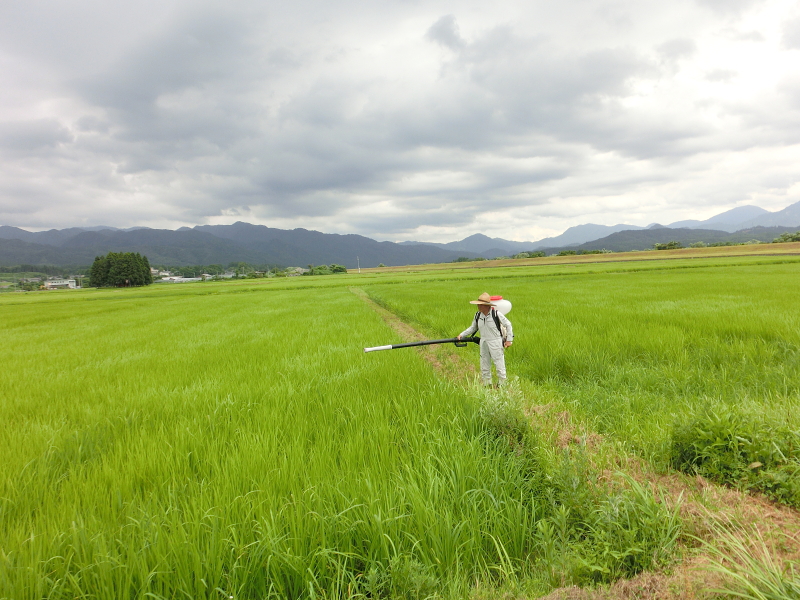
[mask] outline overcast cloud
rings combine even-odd
[[[515,240],[536,240],[581,223],[636,224],[705,218],[746,203],[777,211],[800,198],[800,4],[783,0],[568,0],[564,2],[380,2],[301,0],[295,2],[146,0],[126,6],[95,0],[12,0],[0,6],[0,223],[33,229],[99,225],[169,227],[246,221],[284,228],[304,227],[332,233],[360,233],[377,239],[451,241],[478,232]]]

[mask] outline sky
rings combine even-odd
[[[708,0],[416,1],[139,0],[122,4],[105,0],[5,0],[0,13],[0,224],[35,230],[96,225],[167,228],[243,221],[287,229],[302,227],[330,233],[355,233],[381,240],[454,241],[475,233],[532,242],[582,223],[643,225],[709,217],[749,203],[774,212],[800,200],[800,2],[781,0]]]

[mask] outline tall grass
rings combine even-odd
[[[707,568],[723,577],[723,587],[708,590],[723,597],[741,598],[747,600],[795,600],[800,597],[800,566],[795,562],[785,562],[775,557],[775,552],[765,540],[756,527],[751,530],[736,529],[732,531],[718,530],[716,546],[705,545],[713,558]]]
[[[480,390],[468,393],[436,378],[429,366],[411,351],[364,356],[360,348],[390,336],[389,330],[360,300],[335,283],[296,291],[269,285],[109,291],[31,297],[2,303],[0,406],[0,598],[169,598],[428,597],[464,597],[474,585],[526,585],[541,592],[561,583],[608,581],[667,561],[679,527],[676,514],[668,512],[641,488],[615,489],[597,483],[597,476],[577,454],[548,451],[518,419],[518,405],[493,406]],[[513,445],[502,425],[517,419],[519,432]]]

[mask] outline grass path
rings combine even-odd
[[[713,562],[714,546],[729,557],[731,549],[719,545],[720,535],[728,534],[745,545],[754,556],[767,552],[774,563],[800,562],[800,511],[772,502],[761,496],[749,494],[712,483],[701,477],[693,477],[674,471],[658,472],[651,465],[575,419],[565,407],[566,403],[548,392],[546,396],[533,384],[516,382],[507,389],[508,394],[519,394],[530,423],[552,444],[562,449],[578,444],[585,449],[593,464],[609,478],[618,481],[626,475],[643,485],[649,486],[661,501],[671,506],[680,503],[685,529],[682,539],[682,559],[668,571],[643,573],[633,578],[598,588],[578,588],[573,586],[556,589],[546,596],[546,600],[584,600],[648,598],[669,600],[714,597],[704,590],[726,584],[719,575],[707,567]],[[431,365],[438,375],[465,386],[477,385],[478,376],[475,361],[449,345],[413,348]],[[378,314],[403,342],[422,341],[428,337],[385,308],[375,303],[361,288],[349,288]]]

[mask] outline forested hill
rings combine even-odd
[[[680,228],[655,227],[650,229],[634,230],[617,232],[605,237],[578,245],[565,247],[543,249],[548,254],[566,249],[579,250],[607,249],[616,252],[651,249],[656,244],[661,244],[676,241],[685,246],[702,241],[707,244],[722,243],[744,243],[755,240],[763,242],[770,242],[784,232],[789,231],[794,232],[800,228],[796,227],[754,227],[731,233],[717,230]]]
[[[495,248],[480,253],[447,249],[428,244],[415,245],[376,241],[360,235],[327,234],[304,229],[284,230],[239,222],[233,225],[201,226],[174,231],[142,228],[127,230],[108,229],[89,231],[77,228],[33,233],[7,226],[0,227],[0,265],[32,264],[45,265],[90,265],[95,257],[111,251],[137,252],[147,257],[152,264],[174,265],[227,264],[234,262],[280,266],[304,266],[336,263],[351,267],[373,267],[382,263],[388,266],[450,262],[460,257],[486,258],[515,253],[507,248]],[[599,239],[578,245],[543,248],[548,255],[565,249],[578,250],[606,249],[619,252],[652,248],[654,244],[676,241],[685,246],[697,242],[714,243],[760,241],[769,242],[785,231],[797,231],[797,227],[755,227],[731,233],[709,229],[669,228],[657,226],[647,229],[620,231]]]
[[[405,246],[391,242],[379,242],[363,236],[328,234],[302,229],[284,230],[242,223],[232,225],[200,226],[192,229],[184,228],[176,231],[151,229],[85,231],[77,229],[33,233],[7,226],[0,228],[0,264],[41,264],[64,265],[91,264],[95,256],[112,251],[138,252],[148,257],[151,264],[185,265],[202,264],[227,264],[233,262],[287,266],[300,266],[337,263],[354,269],[360,261],[361,267],[374,267],[381,263],[387,266],[448,262],[461,256],[478,257],[475,253],[450,251],[426,245]]]

